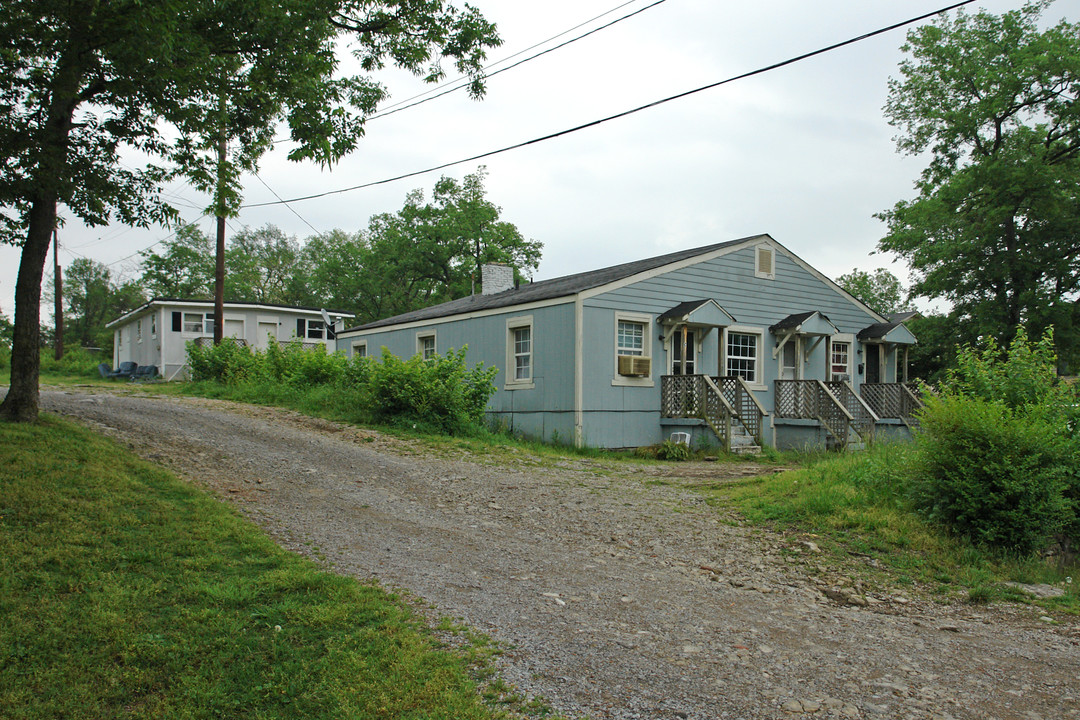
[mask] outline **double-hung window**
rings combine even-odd
[[[612,386],[639,387],[653,387],[651,359],[652,355],[651,339],[653,316],[640,313],[616,312],[614,316],[614,372],[612,382]]]
[[[421,355],[422,359],[426,360],[434,358],[437,354],[436,347],[436,336],[434,332],[430,332],[417,335],[417,354]]]
[[[851,343],[847,342],[842,342],[834,341],[830,343],[830,374],[832,380],[839,380],[842,376],[846,375],[850,377],[850,355]]]
[[[635,322],[623,320],[618,320],[618,340],[617,342],[619,355],[640,356],[644,355],[644,346],[645,324],[640,322]]]
[[[754,333],[733,331],[729,330],[727,334],[726,355],[726,369],[727,375],[740,377],[747,383],[756,384],[761,382],[759,352],[761,338],[760,334]]]
[[[505,387],[510,390],[517,389],[525,389],[534,387],[534,366],[533,355],[534,343],[533,322],[532,315],[511,318],[507,320],[506,327],[506,366]]]

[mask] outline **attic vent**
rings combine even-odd
[[[770,279],[774,279],[775,275],[774,264],[774,256],[772,248],[765,246],[758,246],[756,249],[756,259],[755,276],[759,278]]]

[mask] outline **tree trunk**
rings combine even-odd
[[[30,205],[26,243],[23,248],[16,285],[14,326],[9,391],[0,406],[0,419],[18,422],[32,422],[37,420],[39,409],[40,335],[40,312],[42,276],[56,222],[59,190],[68,174],[69,139],[75,110],[82,100],[79,91],[83,70],[79,58],[83,50],[81,38],[77,38],[57,64],[46,120],[41,129],[41,154],[33,173],[34,183],[28,198]]]
[[[14,422],[34,422],[39,413],[38,390],[40,366],[40,305],[42,276],[56,218],[56,201],[54,196],[35,199],[31,207],[27,239],[23,248],[16,286],[13,342],[11,355],[10,384],[7,395],[0,405],[0,417]]]

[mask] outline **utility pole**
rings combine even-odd
[[[58,254],[58,236],[57,231],[54,227],[53,236],[54,264],[54,283],[55,287],[54,310],[55,335],[54,342],[54,358],[58,361],[62,359],[64,353],[63,342],[64,326],[63,328],[62,274]]]
[[[225,263],[225,233],[226,229],[225,214],[224,179],[227,148],[227,135],[225,105],[226,101],[224,91],[221,96],[219,105],[222,124],[218,147],[218,171],[217,200],[216,206],[217,214],[216,260],[215,273],[215,297],[214,342],[215,346],[220,345],[223,337],[223,314]]]

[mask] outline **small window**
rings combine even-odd
[[[436,357],[436,338],[434,333],[427,333],[429,334],[417,335],[417,353],[425,360]]]
[[[740,377],[748,383],[759,383],[759,362],[758,353],[760,345],[760,335],[749,333],[728,331],[727,336],[726,353],[727,375]]]
[[[152,339],[157,337],[156,314],[150,316],[150,333]]]
[[[172,332],[181,332],[183,328],[183,313],[178,311],[174,311],[171,313],[172,319]]]
[[[640,356],[644,355],[645,324],[640,322],[633,322],[620,320],[618,322],[617,355],[623,355]]]
[[[201,313],[184,313],[183,326],[183,332],[188,333],[203,333],[204,327],[204,320],[205,316]],[[213,316],[210,316],[212,328],[212,320]]]
[[[848,342],[837,342],[833,341],[831,345],[830,371],[832,380],[847,379],[841,376],[850,377],[850,352],[851,344]]]
[[[360,341],[352,343],[353,357],[367,357],[367,341]]]
[[[320,340],[324,338],[324,322],[320,320],[309,320],[307,323],[307,332],[306,337],[309,339],[318,339]]]
[[[136,324],[136,341],[142,343],[142,319],[139,319]]]
[[[513,328],[514,356],[514,381],[530,381],[532,377],[532,346],[531,327]]]
[[[205,316],[204,330],[205,334],[209,335],[213,335],[215,331],[214,323],[215,317],[215,313],[206,313]]]
[[[775,278],[775,261],[773,249],[770,246],[760,245],[755,248],[755,277],[771,280]]]

